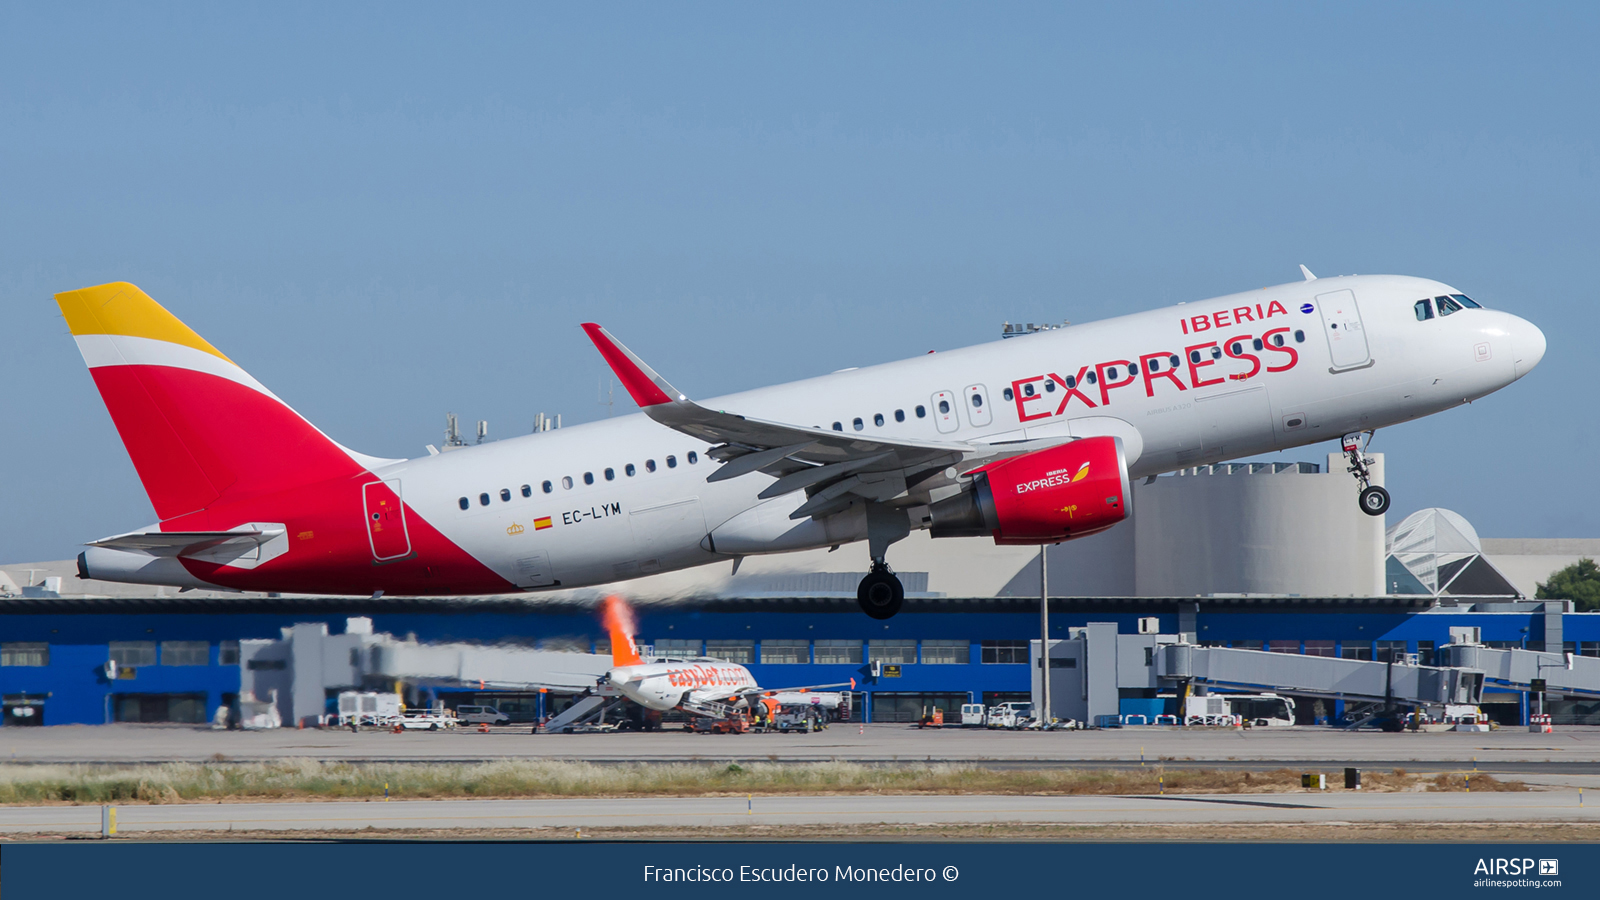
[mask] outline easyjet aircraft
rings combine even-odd
[[[135,286],[121,282],[64,293],[56,298],[161,521],[144,529],[92,542],[78,560],[83,577],[161,585],[302,593],[464,595],[580,587],[721,561],[868,541],[872,564],[857,593],[867,614],[886,619],[900,609],[904,590],[887,563],[891,545],[918,528],[936,537],[985,536],[1004,544],[1046,544],[1097,533],[1129,516],[1130,479],[1343,437],[1364,512],[1381,515],[1390,503],[1382,487],[1368,486],[1363,434],[1472,401],[1512,383],[1538,364],[1547,346],[1539,328],[1509,313],[1487,309],[1446,284],[1409,276],[1315,278],[1307,280],[767,387],[696,403],[595,324],[582,326],[644,412],[411,460],[373,458],[337,444]]]
[[[822,685],[762,689],[744,665],[706,657],[684,658],[661,657],[646,660],[640,656],[634,638],[636,629],[631,611],[619,597],[612,595],[603,602],[603,621],[609,633],[613,665],[604,678],[625,696],[642,706],[661,711],[680,709],[692,715],[722,717],[728,708],[753,708],[758,697],[779,692],[811,691],[821,688],[855,688],[856,681]]]

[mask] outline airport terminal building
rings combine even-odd
[[[1202,467],[1137,485],[1132,520],[1095,537],[1048,548],[1051,639],[1098,622],[1134,635],[1144,619],[1195,644],[1354,660],[1398,660],[1429,666],[1456,628],[1476,628],[1482,645],[1600,657],[1600,613],[1576,613],[1569,602],[1532,600],[1534,582],[1578,558],[1600,553],[1600,540],[1480,540],[1459,515],[1428,509],[1390,527],[1357,511],[1352,483],[1336,465],[1259,463]],[[186,592],[78,581],[65,563],[5,567],[0,683],[5,727],[120,722],[204,722],[247,690],[261,700],[270,688],[286,723],[314,720],[341,689],[399,690],[410,704],[484,702],[529,723],[592,683],[609,664],[607,637],[595,610],[600,591],[475,598],[336,598]],[[953,711],[964,703],[1029,699],[1031,680],[1029,641],[1040,638],[1039,549],[914,535],[890,551],[908,592],[904,612],[889,621],[870,620],[856,606],[853,587],[866,567],[864,548],[745,559],[735,574],[722,565],[616,585],[637,607],[640,642],[663,656],[704,655],[746,664],[762,687],[780,688],[856,681],[850,715],[865,721],[910,723],[934,706]],[[1524,723],[1529,715],[1528,692],[1485,685],[1483,709],[1501,724]],[[1558,724],[1600,724],[1600,699],[1551,693],[1545,708]],[[1338,721],[1346,703],[1326,694],[1296,707],[1301,722]]]

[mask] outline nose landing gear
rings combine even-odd
[[[1371,485],[1369,465],[1374,461],[1365,455],[1366,444],[1370,442],[1371,432],[1358,432],[1345,435],[1342,440],[1342,448],[1350,464],[1346,470],[1354,475],[1360,487],[1358,502],[1362,512],[1370,516],[1381,516],[1389,509],[1391,501],[1390,495],[1383,487]],[[1363,442],[1363,434],[1367,438]]]
[[[858,604],[869,617],[880,620],[892,618],[900,609],[904,600],[904,588],[902,582],[889,568],[882,557],[874,560],[871,570],[858,585]]]

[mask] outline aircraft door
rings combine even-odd
[[[1371,363],[1368,344],[1355,295],[1351,290],[1342,290],[1333,293],[1318,295],[1316,299],[1330,350],[1333,371],[1363,367]]]
[[[956,431],[959,427],[959,421],[955,407],[956,403],[955,395],[948,391],[939,391],[932,396],[930,412],[940,433],[950,433]]]
[[[364,507],[370,545],[375,559],[381,561],[394,560],[408,556],[411,552],[401,497],[401,482],[397,480],[368,482],[363,488]]]
[[[993,419],[990,409],[991,404],[986,388],[981,384],[967,387],[964,392],[968,420],[973,427],[981,427],[989,425]]]

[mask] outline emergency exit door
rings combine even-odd
[[[930,402],[932,407],[931,413],[939,433],[953,433],[960,427],[956,405],[956,397],[951,391],[940,391],[931,396]]]
[[[397,480],[370,482],[363,487],[365,513],[370,545],[375,559],[381,561],[403,558],[411,552],[405,521],[403,504],[401,500],[401,482]]]
[[[1370,363],[1370,353],[1355,295],[1351,290],[1342,290],[1333,293],[1318,295],[1316,299],[1330,351],[1333,371],[1365,366]]]

